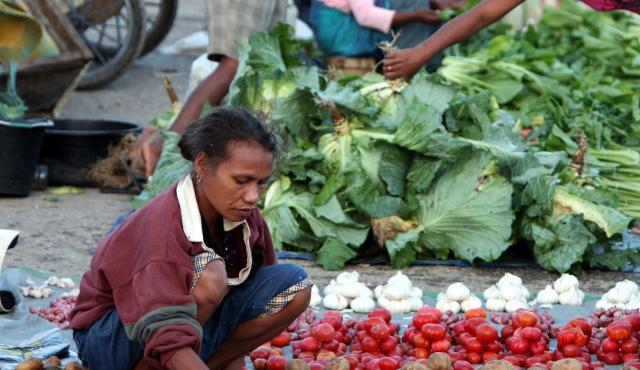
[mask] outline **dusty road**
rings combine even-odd
[[[34,192],[29,198],[0,198],[0,227],[21,230],[19,246],[9,252],[5,261],[5,267],[30,267],[60,275],[80,276],[88,266],[91,256],[89,250],[94,247],[117,218],[131,211],[128,195],[101,194],[96,189],[84,189],[81,194],[52,197],[46,192]],[[105,88],[97,91],[81,91],[73,93],[60,117],[75,118],[104,118],[124,120],[144,124],[169,105],[162,86],[162,75],[169,75],[181,100],[187,88],[190,64],[195,55],[166,56],[156,51],[139,60],[120,78]],[[456,268],[436,266],[432,267],[414,267],[407,270],[416,284],[425,290],[438,291],[455,281],[463,281],[474,290],[478,291],[495,282],[506,270],[498,269]],[[182,0],[176,23],[166,42],[170,42],[204,28],[204,10],[202,0]],[[623,277],[639,278],[618,273],[588,272],[582,278],[583,288],[589,293],[602,293]],[[535,270],[510,270],[522,276],[533,293],[554,280],[557,275]],[[383,283],[394,271],[386,267],[361,265],[355,267],[369,284]],[[293,261],[303,264],[315,280],[323,285],[335,276],[336,272],[326,272],[309,262]]]

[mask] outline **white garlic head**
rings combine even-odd
[[[348,307],[349,303],[346,298],[338,294],[330,294],[325,296],[322,302],[324,307],[333,310],[342,310]]]
[[[576,276],[570,274],[564,273],[554,282],[553,286],[557,293],[561,293],[567,291],[572,288],[579,288],[579,282]]]
[[[472,294],[467,286],[460,282],[457,282],[450,285],[449,286],[446,291],[446,295],[449,300],[457,301],[460,302],[467,299]]]
[[[522,282],[521,278],[517,276],[510,273],[505,273],[505,275],[499,279],[498,283],[495,285],[499,288],[498,289],[502,290],[502,287],[508,285],[521,286]]]
[[[354,312],[363,313],[367,313],[375,308],[375,303],[372,298],[366,295],[362,295],[350,301],[350,307]]]
[[[483,293],[483,297],[487,300],[492,299],[500,299],[500,292],[496,285],[491,285],[490,287],[486,289]]]
[[[566,291],[559,294],[559,300],[560,304],[565,305],[579,306],[583,304],[582,303],[584,298],[584,294],[581,290],[576,287],[572,287],[572,288]]]
[[[528,309],[529,307],[528,303],[525,301],[518,299],[514,299],[516,300],[507,301],[505,304],[505,311],[509,313],[517,312],[519,310],[524,309]]]
[[[463,312],[466,312],[472,309],[480,308],[482,307],[482,303],[481,299],[476,296],[472,294],[468,298],[461,302],[460,306]]]
[[[490,311],[500,312],[505,310],[505,306],[506,302],[504,300],[500,299],[492,298],[493,299],[488,299],[485,304],[486,309]]]
[[[546,287],[537,294],[536,301],[539,304],[557,304],[559,300],[559,297],[557,292],[553,289],[551,285],[547,285]]]

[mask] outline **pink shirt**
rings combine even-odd
[[[396,11],[375,6],[374,4],[374,0],[319,0],[327,6],[338,9],[346,13],[352,13],[359,24],[365,27],[373,28],[385,33],[389,33],[395,12]]]

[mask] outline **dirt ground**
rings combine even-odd
[[[79,277],[87,268],[91,258],[90,249],[94,247],[117,218],[131,211],[128,195],[103,194],[94,189],[83,189],[81,194],[52,197],[48,192],[35,192],[26,198],[0,198],[0,228],[18,229],[21,233],[19,245],[8,252],[4,267],[29,267],[60,275]],[[156,51],[139,60],[120,78],[101,90],[91,91],[79,91],[72,94],[60,116],[68,118],[104,118],[124,120],[144,124],[169,105],[162,86],[162,76],[168,74],[181,100],[187,88],[190,64],[195,55],[166,56]],[[428,291],[439,291],[454,281],[463,281],[475,291],[480,291],[496,281],[506,270],[501,269],[459,268],[440,266],[413,267],[406,270],[416,285]],[[204,28],[204,2],[197,0],[185,0],[180,2],[180,9],[176,23],[166,42],[170,42]],[[600,294],[610,288],[614,282],[626,278],[640,280],[637,276],[612,272],[595,272],[587,272],[581,278],[582,286],[587,293]],[[553,281],[558,275],[530,269],[526,270],[508,270],[521,276],[531,291],[535,292]],[[372,285],[382,283],[396,271],[384,266],[359,265],[352,267],[360,272],[362,280]],[[290,261],[303,265],[317,283],[324,286],[337,272],[326,272],[309,262],[303,261]]]

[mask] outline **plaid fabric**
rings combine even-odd
[[[311,287],[313,283],[312,283],[311,279],[307,277],[284,291],[280,293],[273,298],[266,304],[265,312],[258,316],[261,317],[266,317],[271,316],[277,313],[285,307],[293,298],[296,294],[306,288]]]
[[[207,247],[203,243],[204,252],[195,256],[194,261],[193,270],[194,268],[193,280],[191,290],[195,287],[200,277],[202,272],[207,264],[215,259],[219,259],[224,261],[221,256],[217,255],[213,250]]]
[[[280,21],[285,22],[286,16],[287,0],[206,0],[208,18],[207,25],[209,37],[209,46],[208,50],[209,58],[218,61],[223,55],[238,59],[238,42],[248,38],[253,32],[265,31],[273,27]]]

